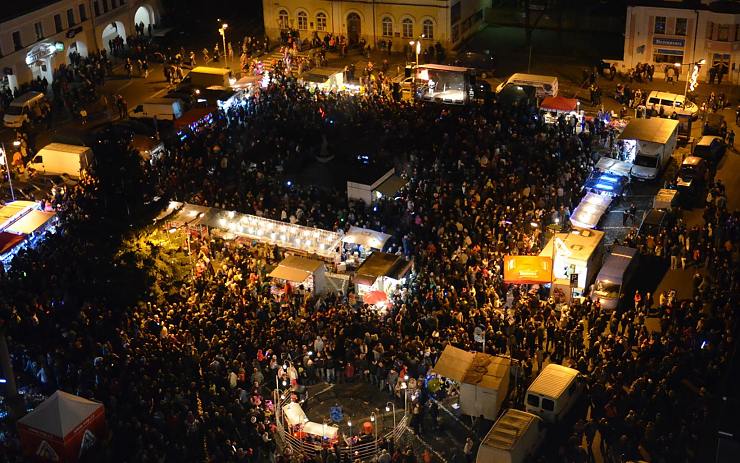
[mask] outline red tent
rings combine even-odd
[[[554,97],[548,97],[543,99],[540,105],[540,109],[551,111],[555,111],[566,112],[576,111],[578,102],[577,99],[566,98],[561,96],[556,96]]]
[[[25,236],[12,233],[8,232],[0,232],[0,256],[10,250],[21,242],[25,240]]]
[[[61,391],[57,391],[32,411],[19,420],[17,424],[24,456],[28,461],[45,462],[50,461],[64,463],[76,462],[86,450],[92,446],[105,430],[104,404],[89,400]]]

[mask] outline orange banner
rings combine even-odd
[[[552,279],[552,261],[551,257],[514,255],[504,257],[504,283],[521,284],[551,283]]]

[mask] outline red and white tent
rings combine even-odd
[[[540,109],[549,111],[564,112],[574,112],[577,110],[577,106],[578,100],[576,99],[567,98],[560,96],[550,97],[544,98],[540,104]]]
[[[75,462],[101,437],[105,429],[105,417],[103,404],[60,391],[56,392],[32,411],[19,420],[17,424],[24,456],[30,461],[45,462],[49,461],[62,463]]]

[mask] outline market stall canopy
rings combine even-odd
[[[300,424],[304,424],[308,422],[308,418],[302,408],[298,403],[292,402],[283,406],[282,410],[287,422],[290,426],[294,426]]]
[[[629,179],[628,177],[606,172],[601,172],[597,170],[593,172],[584,184],[583,189],[590,192],[598,194],[605,194],[612,197],[621,195]]]
[[[510,358],[480,353],[469,352],[455,347],[448,344],[434,367],[434,371],[443,376],[461,383],[477,385],[490,389],[497,389],[503,381],[507,381],[511,362]]]
[[[248,75],[239,79],[231,88],[238,89],[246,89],[252,86],[260,86],[262,78],[261,76],[252,75]]]
[[[374,230],[351,226],[350,230],[346,233],[342,239],[342,243],[348,243],[360,245],[370,249],[382,250],[384,248],[385,244],[391,235]]]
[[[18,421],[19,425],[35,429],[59,438],[63,439],[91,416],[103,411],[103,404],[58,390],[33,410]]]
[[[577,108],[578,100],[573,98],[567,98],[560,96],[556,96],[552,97],[548,97],[544,98],[540,104],[540,109],[547,110],[557,111],[562,112],[575,112]]]
[[[0,233],[0,255],[4,254],[8,251],[12,249],[17,245],[25,240],[24,236],[13,233],[9,233],[4,231]]]
[[[0,230],[3,230],[30,211],[39,208],[38,203],[30,201],[15,201],[8,203],[4,206],[0,207]]]
[[[267,276],[299,283],[303,282],[310,276],[315,273],[324,266],[323,262],[298,256],[289,256],[279,263],[277,267]]]
[[[661,144],[666,144],[677,130],[679,122],[675,120],[655,117],[651,118],[644,118],[634,119],[629,122],[622,133],[619,135],[618,139],[623,140],[636,140]]]
[[[550,257],[517,255],[508,255],[504,257],[504,282],[512,284],[529,284],[550,283],[552,280],[552,262]]]
[[[303,425],[302,430],[305,433],[328,438],[328,439],[332,439],[336,438],[339,429],[335,426],[329,425],[325,425],[309,421]]]
[[[45,225],[56,216],[56,212],[47,212],[35,210],[32,210],[8,227],[5,231],[13,233],[28,235],[33,233]]]
[[[202,223],[202,218],[212,209],[205,206],[200,206],[186,203],[168,220],[175,222],[192,225],[198,225]]]
[[[588,193],[574,210],[570,217],[571,223],[576,226],[591,229],[595,227],[599,222],[611,203],[612,199],[610,196],[593,193]]]
[[[393,174],[381,183],[375,190],[383,196],[394,196],[409,182],[403,178],[396,174]]]
[[[163,209],[155,218],[154,221],[157,222],[166,218],[170,216],[183,207],[184,203],[175,201],[169,201],[167,208]]]
[[[176,131],[179,131],[187,127],[188,127],[204,118],[217,112],[217,108],[212,106],[208,106],[206,107],[194,108],[183,114],[183,116],[175,120],[173,125]]]
[[[617,159],[611,158],[607,156],[602,156],[599,160],[595,166],[597,170],[604,172],[610,173],[616,175],[625,177],[629,177],[630,175],[632,164],[625,161],[621,161]]]
[[[408,261],[404,258],[397,255],[375,251],[363,262],[357,270],[354,277],[355,283],[371,285],[380,277],[388,277],[398,280],[407,274],[412,265],[412,261]]]
[[[388,297],[386,293],[382,291],[371,291],[364,295],[362,299],[365,304],[373,305],[378,303],[387,301]]]

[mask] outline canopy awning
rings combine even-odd
[[[385,244],[391,235],[374,230],[351,226],[350,230],[346,233],[342,239],[342,242],[360,245],[367,248],[381,250],[384,248]]]
[[[548,257],[538,256],[509,255],[504,257],[504,282],[514,284],[531,284],[550,283],[552,280],[552,259]]]
[[[328,438],[328,439],[332,439],[336,438],[339,429],[335,426],[329,425],[325,425],[309,421],[303,425],[302,430],[305,433]]]
[[[303,424],[308,422],[308,418],[302,408],[298,403],[292,402],[291,403],[284,405],[282,410],[285,418],[287,422],[290,426],[294,426],[299,424]]]
[[[272,278],[281,279],[293,282],[301,283],[307,280],[312,273],[306,271],[286,266],[278,265],[268,276]]]
[[[567,98],[560,96],[555,96],[553,97],[548,97],[544,98],[540,104],[540,109],[547,110],[563,112],[573,112],[577,110],[578,99]]]
[[[455,347],[448,344],[433,369],[436,373],[461,383],[476,385],[489,389],[498,389],[502,381],[508,378],[511,361],[508,357],[497,356],[481,353],[469,352]]]
[[[35,210],[32,210],[19,219],[6,229],[6,231],[13,233],[26,235],[31,234],[43,227],[48,222],[54,218],[56,214],[55,212],[47,212]]]
[[[103,407],[102,403],[96,402],[58,390],[33,410],[18,421],[18,424],[41,431],[62,439],[88,418]]]

